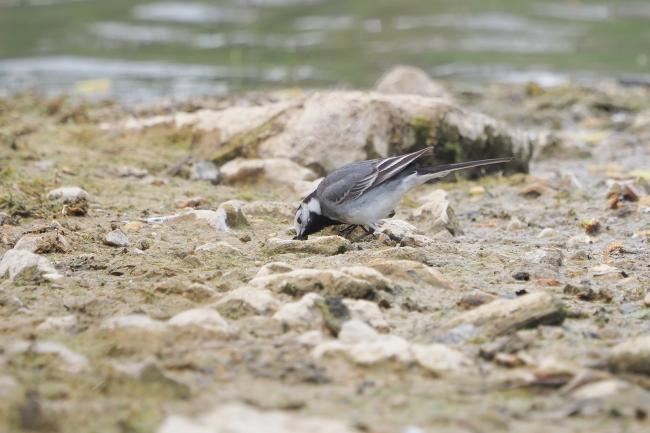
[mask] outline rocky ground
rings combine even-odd
[[[118,432],[401,432],[549,431],[640,432],[650,429],[650,90],[613,84],[544,88],[535,85],[479,88],[451,83],[447,90],[419,75],[401,81],[399,75],[382,81],[379,93],[294,91],[128,109],[108,103],[82,103],[27,94],[0,101],[0,314],[0,431]],[[514,163],[480,178],[448,180],[413,190],[378,236],[363,238],[358,231],[343,239],[334,229],[305,241],[292,241],[292,219],[298,200],[338,163],[424,147],[435,145],[434,159],[442,161],[515,154]],[[421,84],[405,90],[403,82]]]

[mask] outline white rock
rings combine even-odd
[[[63,316],[49,317],[44,321],[38,325],[37,330],[44,331],[63,331],[70,332],[76,327],[77,323],[77,319],[75,315],[67,315]]]
[[[434,245],[436,241],[426,236],[422,235],[416,227],[405,221],[391,218],[382,220],[378,224],[378,232],[385,234],[388,238],[405,246],[421,247]]]
[[[267,239],[263,247],[265,252],[271,255],[291,253],[303,253],[327,255],[333,255],[340,254],[351,249],[352,245],[350,241],[340,236],[313,236],[306,240],[295,240],[283,239],[274,237]]]
[[[47,194],[48,199],[61,201],[64,203],[76,203],[80,201],[88,200],[90,196],[86,191],[79,187],[72,186],[70,187],[63,187],[52,190]]]
[[[127,236],[121,230],[117,229],[109,232],[105,235],[104,239],[104,243],[107,245],[117,247],[127,247],[129,244],[129,240]]]
[[[536,236],[539,238],[550,238],[558,236],[558,231],[552,228],[545,228]]]
[[[591,271],[594,277],[599,277],[611,275],[616,275],[620,273],[620,271],[618,268],[605,264],[595,265],[591,270]]]
[[[0,263],[0,279],[6,275],[12,280],[27,270],[35,268],[45,279],[53,281],[62,278],[62,277],[47,258],[40,256],[29,251],[12,249],[5,252]]]
[[[558,267],[562,265],[563,258],[563,254],[561,250],[556,248],[540,248],[529,252],[524,255],[524,260],[532,264],[547,264]]]
[[[641,335],[641,336],[630,339],[619,344],[612,349],[608,359],[610,368],[617,371],[650,375],[650,335]]]
[[[276,310],[280,305],[279,301],[273,297],[272,293],[268,290],[258,288],[249,286],[243,286],[228,293],[215,304],[221,312],[223,307],[239,305],[243,304],[247,308],[251,310],[256,314],[260,315],[269,313]]]
[[[360,320],[379,330],[389,330],[389,325],[379,307],[376,303],[365,300],[348,299],[344,299],[343,303],[347,306],[350,311],[352,318]]]
[[[325,338],[320,330],[310,330],[296,337],[296,341],[300,344],[310,347],[314,347],[321,343],[325,341]]]
[[[293,184],[300,181],[310,181],[316,179],[317,175],[313,171],[298,164],[289,159],[283,158],[253,159],[235,158],[222,166],[221,171],[225,179],[231,183],[242,182],[249,182],[263,180],[267,182],[283,184]]]
[[[568,239],[567,244],[567,246],[572,247],[578,246],[581,245],[593,244],[594,242],[594,238],[585,234],[581,234],[572,237]]]
[[[426,227],[426,231],[430,233],[437,233],[445,229],[453,235],[462,234],[459,222],[449,202],[447,192],[443,190],[436,190],[421,198],[423,205],[413,210],[411,215],[411,219],[418,222],[421,227]]]
[[[168,324],[172,326],[181,327],[195,326],[212,331],[215,331],[225,333],[229,332],[229,326],[225,319],[223,319],[219,313],[210,308],[194,308],[177,314],[168,320]]]
[[[294,412],[269,411],[265,412],[251,407],[236,403],[232,403],[215,408],[212,412],[197,416],[185,417],[174,415],[169,415],[159,428],[156,433],[251,433],[256,432],[275,433],[352,433],[356,431],[339,421],[330,419],[300,417]]]
[[[213,162],[204,160],[200,160],[192,164],[190,171],[190,179],[192,180],[207,181],[215,184],[219,182],[220,174],[219,169]]]
[[[509,231],[516,231],[526,229],[528,226],[528,224],[523,222],[516,217],[511,217],[511,219],[508,223],[507,227],[505,228]]]
[[[646,307],[650,307],[650,292],[648,292],[645,297],[643,302]]]
[[[69,349],[60,343],[52,341],[37,341],[35,342],[20,340],[9,345],[7,352],[10,354],[20,354],[30,352],[47,355],[56,355],[66,364],[67,370],[73,373],[78,373],[84,371],[88,368],[88,361],[85,356]]]
[[[130,166],[123,165],[116,168],[116,172],[118,176],[123,177],[127,177],[142,178],[148,175],[148,170]]]
[[[380,335],[370,326],[365,322],[357,319],[353,319],[345,322],[342,326],[338,336],[339,342],[346,344],[354,344],[376,340],[380,338]]]
[[[470,359],[460,352],[450,348],[442,344],[436,344],[424,345],[414,344],[411,348],[413,354],[416,361],[423,367],[437,375],[441,376],[450,373],[467,372],[473,365]]]
[[[625,389],[630,387],[629,383],[616,379],[608,379],[595,382],[589,383],[578,388],[572,392],[571,396],[576,399],[581,400],[599,399],[609,397],[616,394]]]
[[[157,332],[164,331],[166,327],[165,323],[160,321],[151,319],[149,316],[142,314],[133,314],[131,315],[127,315],[112,317],[107,319],[102,323],[101,328],[110,330],[121,329],[134,329]]]
[[[264,265],[260,268],[254,278],[258,278],[276,274],[289,272],[295,269],[293,266],[283,262],[271,262]]]
[[[285,304],[274,314],[273,318],[290,327],[309,326],[321,318],[320,314],[315,308],[315,302],[319,300],[324,300],[321,296],[315,293],[308,293],[299,301]]]
[[[419,262],[410,260],[401,260],[377,259],[369,262],[369,266],[375,269],[387,278],[393,282],[403,286],[418,288],[424,287],[450,289],[452,287],[451,283],[436,269]]]
[[[242,255],[243,253],[241,250],[231,245],[225,241],[220,241],[216,242],[210,242],[201,245],[195,248],[195,253],[212,253],[216,252],[226,254],[235,254]]]
[[[448,91],[442,86],[430,78],[428,74],[421,69],[413,66],[398,65],[394,67],[387,72],[380,78],[375,87],[378,92],[390,94],[414,94],[451,100],[452,99]]]

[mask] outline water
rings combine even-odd
[[[70,92],[96,96],[116,97],[128,101],[224,94],[243,89],[296,86],[328,86],[371,87],[384,70],[397,63],[414,64],[439,77],[464,80],[517,81],[536,80],[543,84],[557,84],[577,76],[613,76],[650,74],[650,2],[638,1],[623,2],[484,0],[224,0],[219,1],[61,0],[0,0],[0,94],[35,87],[50,93]]]

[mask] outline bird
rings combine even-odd
[[[341,234],[349,233],[360,225],[367,235],[375,233],[378,221],[394,216],[396,207],[407,192],[420,185],[432,180],[444,177],[451,173],[459,170],[512,161],[511,157],[487,159],[433,166],[422,166],[418,160],[434,151],[431,146],[411,153],[391,157],[354,162],[334,170],[323,179],[314,191],[306,196],[300,203],[294,218],[294,226],[296,233],[294,240],[307,240],[309,235],[316,233],[329,226],[346,224],[348,228],[342,229]]]

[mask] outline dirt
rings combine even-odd
[[[426,185],[408,195],[395,218],[406,219],[422,197],[439,187],[447,191],[464,235],[423,233],[436,241],[428,247],[401,247],[379,238],[352,236],[354,249],[338,255],[291,254],[267,255],[262,247],[268,237],[292,237],[291,211],[301,197],[286,186],[266,182],[228,185],[190,180],[183,170],[168,171],[209,139],[190,129],[162,125],[135,132],[101,128],[104,123],[122,119],[129,110],[110,103],[84,103],[29,94],[0,100],[0,211],[7,214],[0,228],[0,254],[7,252],[24,233],[59,233],[70,246],[39,250],[64,277],[54,282],[31,276],[0,282],[0,431],[154,432],[168,414],[199,415],[224,402],[242,402],[258,408],[341,420],[360,432],[479,431],[649,431],[650,377],[608,370],[606,360],[612,346],[650,331],[650,309],[643,301],[650,289],[650,215],[648,208],[650,153],[649,89],[616,87],[534,89],[524,86],[497,86],[478,90],[459,86],[453,89],[457,99],[523,129],[549,129],[555,137],[531,165],[531,175],[491,176],[474,181],[460,180]],[[109,329],[102,325],[111,317],[140,313],[160,322],[191,308],[214,305],[225,294],[248,283],[263,264],[278,260],[300,268],[333,268],[365,264],[376,258],[413,258],[439,270],[453,288],[419,291],[411,300],[380,305],[393,334],[415,343],[443,342],[468,356],[477,367],[475,375],[436,375],[415,364],[389,360],[367,367],[339,358],[315,359],[310,348],[295,339],[302,332],[285,328],[268,314],[246,314],[227,319],[232,331],[224,334],[199,328],[168,328],[158,331],[139,328]],[[461,299],[478,292],[478,304],[497,298],[509,299],[540,291],[551,293],[561,301],[567,313],[562,324],[540,325],[498,337],[456,338],[446,324],[469,308]],[[200,196],[199,205],[211,210],[227,200],[282,203],[249,219],[249,224],[226,233],[191,217],[169,223],[148,224],[146,218],[178,213],[177,202]],[[581,375],[620,379],[642,393],[639,399],[616,393],[586,402],[571,395],[580,386]],[[59,356],[31,350],[15,353],[11,345],[20,340],[32,342],[54,341],[87,358],[84,367],[77,371]],[[60,186],[79,186],[90,194],[86,215],[62,214],[63,204],[46,198],[49,191]],[[607,181],[630,180],[641,196],[636,202],[624,197],[612,207]],[[109,246],[103,238],[118,228],[128,236],[128,247]],[[542,250],[560,250],[561,262],[536,261],[527,255]],[[239,250],[196,252],[196,247],[220,240]],[[42,327],[47,319],[74,315],[73,325]],[[520,357],[510,363],[482,354],[496,344],[496,352]],[[147,170],[148,175],[123,177],[123,165]],[[273,294],[283,304],[294,300],[286,294]],[[583,222],[599,222],[598,230],[586,230]],[[598,277],[602,264],[616,269]],[[507,229],[514,216],[524,223]],[[562,368],[543,367],[549,358]],[[164,112],[170,108],[150,108],[147,113]],[[209,287],[201,293],[195,283]]]

